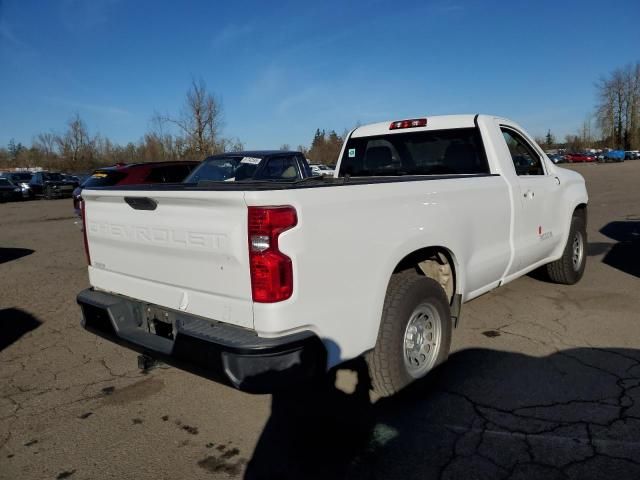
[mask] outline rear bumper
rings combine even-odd
[[[171,311],[175,317],[174,340],[150,332],[143,318],[147,304],[123,296],[87,289],[78,294],[77,301],[82,310],[82,326],[89,331],[106,339],[179,368],[247,392],[256,393],[270,393],[313,378],[326,370],[326,351],[318,336],[308,331],[276,338],[261,338],[251,330],[179,312]]]

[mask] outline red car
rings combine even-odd
[[[175,183],[181,182],[200,162],[194,161],[171,161],[169,162],[153,162],[133,164],[117,164],[111,167],[104,167],[96,170],[78,187],[73,192],[73,202],[75,213],[80,216],[80,203],[82,188],[87,187],[103,187],[130,184]]]
[[[595,156],[587,154],[581,153],[570,153],[565,155],[565,161],[569,163],[584,162],[592,162],[596,161],[596,160]]]

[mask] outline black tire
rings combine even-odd
[[[571,222],[571,226],[566,245],[561,258],[546,265],[548,277],[554,282],[561,284],[572,285],[576,283],[582,278],[586,266],[587,254],[587,235],[584,217],[577,215],[573,215]],[[574,263],[575,250],[577,241],[581,242],[581,250],[579,262]]]
[[[366,358],[374,392],[383,398],[397,392],[419,377],[412,375],[405,362],[405,336],[409,322],[418,310],[430,306],[436,314],[433,319],[439,322],[439,334],[432,338],[438,338],[435,353],[431,354],[428,370],[419,375],[423,376],[446,359],[449,353],[452,331],[452,324],[449,303],[441,285],[432,279],[419,275],[413,271],[405,271],[392,276],[388,284],[378,336],[375,348],[367,354]]]

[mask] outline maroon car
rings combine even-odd
[[[117,164],[113,166],[100,168],[96,170],[77,188],[73,192],[73,202],[75,213],[80,216],[80,202],[82,189],[85,187],[103,187],[130,184],[175,183],[181,182],[200,162],[194,161],[171,161],[169,162],[154,162],[131,164]]]
[[[567,163],[586,162],[593,162],[597,160],[595,156],[583,153],[569,153],[565,155],[565,160]]]

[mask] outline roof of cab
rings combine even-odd
[[[446,129],[475,127],[475,122],[476,114],[462,114],[460,115],[419,116],[398,118],[382,122],[360,126],[355,129],[351,136],[354,138],[380,135],[387,134],[397,134],[418,131],[424,131]],[[407,119],[418,119],[421,118],[427,118],[427,123],[425,127],[414,127],[394,130],[390,130],[390,125],[395,122]]]

